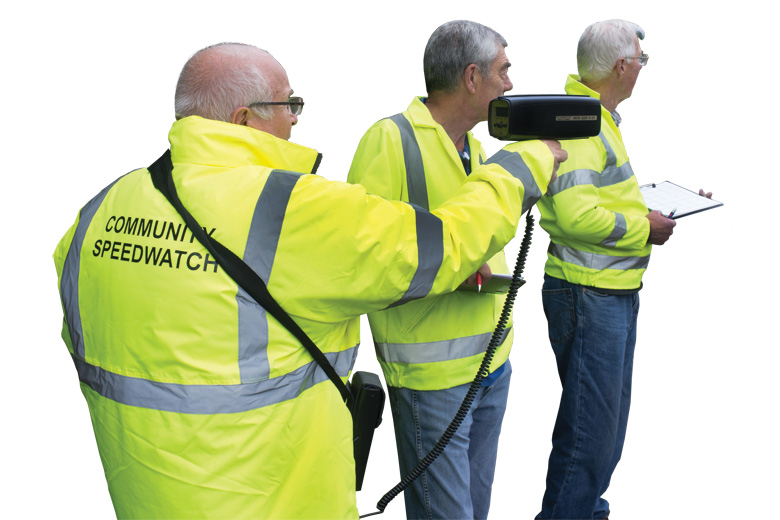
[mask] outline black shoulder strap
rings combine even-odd
[[[148,168],[155,187],[162,192],[183,218],[186,224],[200,242],[211,254],[228,275],[258,303],[298,339],[337,387],[349,409],[352,410],[352,397],[345,385],[323,353],[291,317],[278,304],[268,291],[265,283],[255,271],[229,249],[207,234],[181,202],[176,191],[172,176],[172,161],[169,149]]]

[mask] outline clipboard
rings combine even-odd
[[[512,279],[512,275],[508,274],[492,274],[490,280],[482,284],[480,293],[499,294],[504,294],[508,292]],[[462,285],[458,289],[459,291],[478,292],[477,286]],[[525,279],[521,278],[519,288],[525,283]]]
[[[697,193],[682,187],[669,181],[665,181],[657,184],[651,183],[639,187],[649,211],[658,210],[663,214],[668,215],[674,210],[674,214],[671,218],[676,219],[722,206],[722,202],[702,196]]]

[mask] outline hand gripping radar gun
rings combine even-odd
[[[585,96],[555,95],[519,95],[498,97],[490,102],[488,121],[490,135],[500,140],[511,141],[542,139],[555,139],[560,140],[588,138],[599,134],[601,122],[601,105],[598,99]],[[534,219],[528,210],[525,232],[503,308],[479,369],[455,417],[435,446],[401,482],[385,494],[377,504],[378,511],[362,515],[361,518],[383,513],[388,503],[420,476],[425,470],[444,450],[465,418],[488,372],[494,354],[501,342],[518,289],[524,282],[521,276],[528,251]]]

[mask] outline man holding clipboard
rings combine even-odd
[[[674,232],[673,206],[664,213],[645,201],[631,167],[618,125],[622,121],[615,107],[630,96],[639,74],[650,58],[639,47],[645,32],[636,24],[618,19],[591,24],[580,37],[577,55],[579,75],[568,76],[566,94],[595,96],[602,104],[601,132],[598,137],[560,142],[569,157],[548,189],[548,196],[537,202],[541,215],[540,225],[551,235],[542,294],[550,339],[562,385],[562,394],[554,431],[541,513],[535,518],[599,519],[609,517],[609,504],[603,497],[622,452],[630,402],[633,359],[642,276],[648,264],[652,245],[663,245]]]

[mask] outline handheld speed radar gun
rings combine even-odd
[[[601,123],[601,105],[598,99],[587,96],[569,95],[514,95],[497,97],[490,102],[488,120],[489,132],[492,137],[506,141],[516,141],[540,139],[552,139],[561,140],[585,138],[599,135]]]

